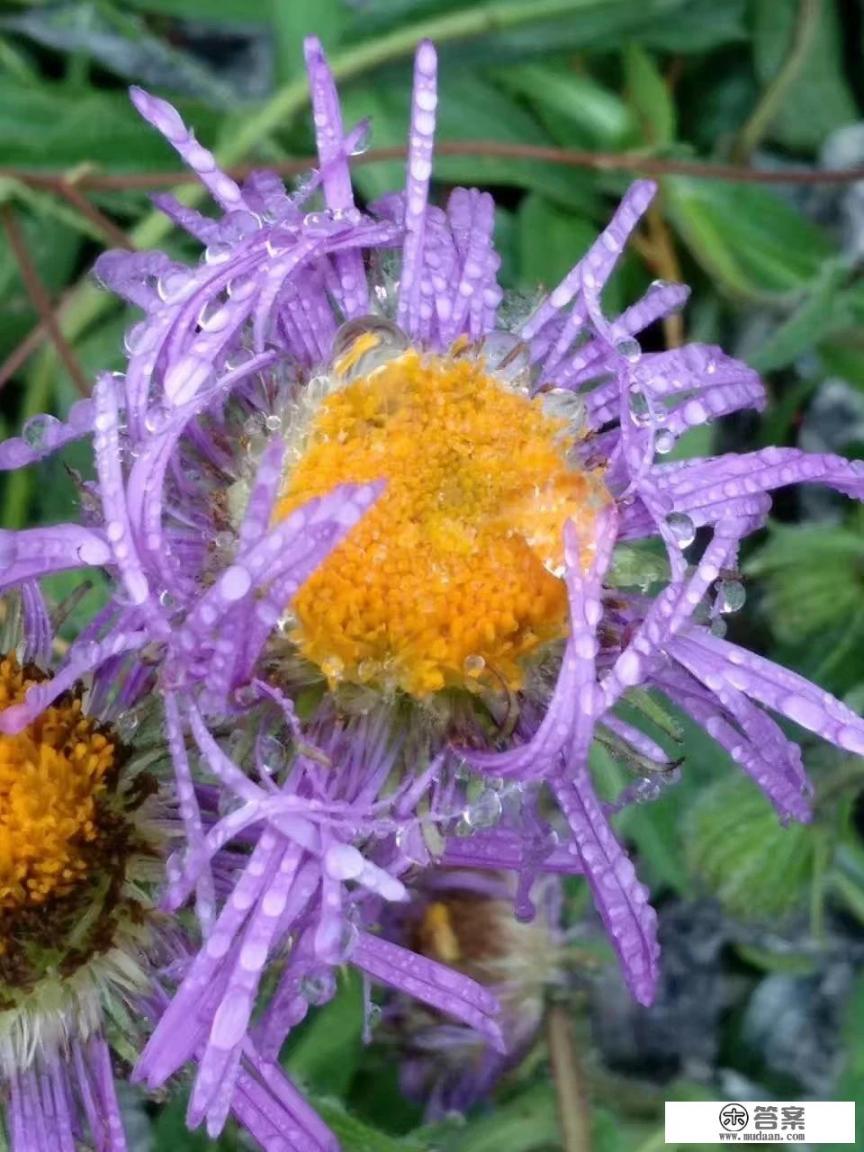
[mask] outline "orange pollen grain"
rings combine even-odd
[[[47,709],[35,722],[16,735],[0,734],[0,911],[41,905],[50,898],[67,895],[88,876],[88,847],[98,839],[98,801],[107,786],[106,778],[114,765],[115,746],[83,712],[79,697]],[[32,680],[11,655],[0,660],[0,710],[22,700]]]
[[[567,597],[563,578],[563,525],[573,519],[588,559],[597,512],[607,498],[600,479],[567,462],[573,443],[564,421],[544,413],[541,398],[531,398],[489,375],[481,359],[423,356],[412,350],[326,396],[311,416],[300,458],[286,478],[276,519],[340,484],[386,480],[384,494],[302,587],[290,606],[296,622],[291,636],[303,655],[321,668],[332,685],[341,681],[401,689],[415,698],[480,682],[517,689],[523,684],[525,659],[546,643],[567,635]]]

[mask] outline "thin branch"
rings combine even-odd
[[[560,1124],[563,1152],[591,1152],[592,1143],[589,1107],[582,1073],[577,1057],[573,1041],[571,1022],[566,1006],[562,1004],[552,1004],[547,1011],[547,1040]]]
[[[56,188],[57,193],[65,199],[95,226],[110,245],[133,251],[134,246],[128,237],[119,226],[89,200],[73,180],[66,179],[59,182]]]
[[[85,396],[89,393],[87,378],[62,333],[48,293],[29,254],[13,207],[7,203],[0,206],[0,217],[11,249],[17,262],[26,291],[56,349],[58,355],[78,391]]]
[[[438,155],[537,161],[567,167],[659,177],[680,175],[696,179],[771,185],[843,185],[864,181],[864,166],[823,170],[797,167],[775,170],[764,170],[745,165],[663,158],[635,152],[607,153],[487,140],[440,141],[435,146]],[[142,173],[102,173],[89,169],[75,179],[76,188],[97,191],[143,191],[198,183],[197,175],[179,170]],[[69,182],[66,173],[8,167],[0,167],[0,176],[60,194]],[[310,156],[276,163],[232,165],[225,170],[235,179],[242,180],[255,170],[264,166],[285,176],[301,175],[315,165],[316,159]],[[373,148],[351,160],[358,165],[405,159],[404,147]]]
[[[656,201],[648,209],[646,220],[652,255],[648,262],[659,278],[676,283],[682,282],[683,276],[673,236]],[[674,313],[665,317],[662,322],[666,346],[670,349],[680,347],[684,342],[684,327],[682,315]]]
[[[778,113],[788,91],[796,79],[808,56],[814,35],[822,13],[822,0],[800,0],[788,53],[777,73],[766,87],[750,116],[740,131],[733,152],[734,160],[745,163],[756,149]]]

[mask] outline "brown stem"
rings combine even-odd
[[[659,206],[656,201],[649,207],[646,217],[647,228],[650,241],[652,257],[648,262],[660,278],[677,283],[683,282],[682,272],[672,234],[666,223]],[[667,348],[678,348],[684,343],[684,330],[683,319],[680,314],[672,314],[664,318],[662,322]]]
[[[619,171],[659,177],[673,175],[728,182],[787,185],[847,184],[864,181],[864,167],[818,170],[806,168],[791,168],[783,170],[763,170],[744,165],[660,158],[631,152],[609,153],[564,149],[556,147],[483,140],[450,141],[442,140],[435,146],[438,155],[487,157],[546,162],[563,166],[601,171]],[[78,176],[74,184],[81,189],[104,190],[147,190],[197,182],[196,174],[177,170],[147,173],[111,174],[88,170]],[[0,178],[10,178],[34,187],[56,192],[69,181],[65,173],[0,167]],[[375,148],[353,159],[354,165],[404,159],[404,147]],[[317,163],[313,156],[266,165],[270,169],[286,176],[301,174]],[[229,167],[226,171],[240,181],[261,164]]]
[[[104,213],[90,201],[77,185],[70,180],[61,180],[56,187],[57,193],[69,202],[78,212],[89,220],[100,232],[110,245],[133,251],[134,246],[124,232]]]
[[[29,254],[13,207],[8,203],[0,206],[0,216],[10,247],[17,262],[26,291],[56,349],[58,355],[78,391],[85,396],[89,393],[87,378],[62,333],[48,293]]]
[[[592,1142],[591,1136],[590,1115],[584,1080],[574,1045],[570,1017],[564,1004],[551,1004],[547,1014],[547,1040],[561,1131],[563,1152],[591,1152]]]

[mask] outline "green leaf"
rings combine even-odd
[[[125,0],[129,7],[143,12],[168,16],[190,21],[197,20],[220,23],[266,24],[270,21],[272,0]]]
[[[859,531],[832,525],[792,526],[771,523],[767,542],[752,555],[745,567],[746,574],[760,578],[764,597],[763,603],[775,634],[786,643],[805,643],[835,629],[847,627],[864,600],[864,534]]]
[[[832,245],[820,230],[780,197],[756,186],[675,177],[664,180],[665,202],[672,222],[697,262],[716,280],[721,289],[745,300],[765,301],[800,290],[818,276],[824,264],[833,254]]]
[[[794,78],[770,127],[769,138],[791,149],[817,150],[832,131],[843,125],[855,122],[860,118],[854,98],[843,76],[843,57],[840,20],[836,5],[828,3],[819,6],[809,28],[806,55]],[[756,72],[763,85],[770,84],[789,55],[801,0],[754,0],[754,26],[753,47]]]
[[[25,88],[4,76],[0,76],[0,150],[5,164],[36,168],[64,169],[83,164],[96,164],[113,171],[180,169],[180,163],[172,148],[139,115],[123,91],[89,90],[78,92],[72,100],[67,88],[59,83],[44,84],[38,88]],[[214,139],[217,120],[212,113],[197,106],[189,117],[204,140]]]
[[[853,302],[848,291],[842,291],[849,278],[849,269],[841,260],[828,260],[813,285],[794,310],[772,333],[766,342],[748,356],[748,362],[759,372],[774,371],[789,364],[803,353],[831,335],[850,326],[854,320]]]
[[[626,83],[630,102],[640,126],[645,142],[654,147],[668,146],[675,141],[677,131],[675,107],[668,88],[653,58],[636,44],[630,44],[624,54]]]
[[[362,999],[362,981],[355,971],[345,971],[342,977],[339,992],[329,1003],[313,1011],[309,1020],[290,1042],[285,1059],[285,1065],[290,1075],[322,1094],[333,1092],[343,1095],[347,1092],[357,1067],[362,1051],[363,1004]]]
[[[270,0],[276,48],[278,76],[281,83],[285,83],[304,72],[303,40],[313,33],[321,40],[326,53],[331,54],[341,45],[348,10],[342,0],[292,0],[289,4],[282,0]]]
[[[115,11],[106,5],[98,8],[90,4],[35,9],[0,20],[0,26],[79,60],[95,62],[115,75],[156,89],[181,92],[219,107],[230,107],[237,97],[231,86],[193,56],[173,46],[170,41],[151,34],[144,19],[134,13]]]
[[[376,1128],[372,1127],[345,1110],[341,1104],[334,1100],[313,1095],[310,1101],[338,1138],[342,1152],[431,1152],[430,1146],[409,1136],[392,1137]]]
[[[448,1129],[446,1143],[447,1152],[529,1152],[549,1146],[557,1146],[560,1140],[554,1090],[550,1084],[539,1084],[456,1130]]]
[[[632,113],[622,99],[584,72],[576,72],[565,63],[544,62],[540,64],[517,65],[495,72],[495,82],[531,106],[557,142],[570,148],[579,147],[613,150],[622,148],[635,136],[636,126]]]
[[[789,912],[806,894],[814,866],[815,834],[813,827],[797,824],[783,827],[766,799],[748,778],[731,776],[713,783],[704,791],[688,814],[684,828],[684,843],[689,869],[720,901],[729,912],[744,920],[769,920]]]

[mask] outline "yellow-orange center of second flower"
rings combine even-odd
[[[16,735],[0,734],[0,913],[44,904],[49,898],[66,896],[90,876],[92,851],[99,838],[99,803],[115,761],[115,745],[82,710],[81,699],[76,696],[45,710],[35,722]],[[0,659],[0,710],[23,699],[28,686],[34,681],[12,656]]]
[[[280,520],[302,504],[342,483],[387,481],[380,499],[304,584],[290,606],[295,622],[292,637],[302,654],[322,669],[332,686],[341,682],[398,688],[416,698],[480,682],[516,689],[523,684],[526,660],[542,646],[567,634],[567,599],[563,573],[563,525],[571,518],[588,551],[597,513],[606,496],[598,478],[573,466],[568,458],[573,443],[565,420],[546,413],[541,400],[516,390],[489,373],[481,357],[433,356],[410,350],[327,394],[310,416],[299,458],[288,474],[276,513]]]

